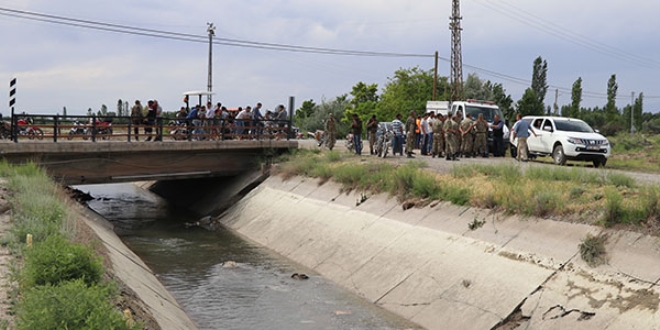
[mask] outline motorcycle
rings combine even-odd
[[[89,131],[88,126],[77,120],[73,122],[73,125],[68,133],[68,140],[72,140],[74,137],[78,136],[82,136],[83,141],[84,140],[88,140],[90,133]]]
[[[170,132],[170,134],[174,140],[178,140],[179,141],[183,140],[187,140],[189,135],[188,124],[184,121],[177,121],[173,120],[169,122]]]
[[[113,133],[112,125],[112,121],[102,121],[98,119],[95,122],[95,127],[92,127],[92,134],[96,135],[100,135],[103,140],[109,140],[111,136]]]
[[[345,145],[347,149],[351,152],[355,153],[356,152],[354,144],[354,137],[352,133],[350,133],[346,136],[346,140]],[[363,148],[363,141],[360,141]]]
[[[44,133],[41,129],[33,124],[32,118],[28,118],[26,119],[25,118],[17,120],[18,135],[27,135],[29,139],[34,139],[35,137],[40,140],[43,139]]]
[[[381,133],[378,138],[376,146],[376,151],[378,156],[384,158],[386,157],[390,149],[393,145],[394,139],[394,132],[390,130],[386,130],[386,131]]]

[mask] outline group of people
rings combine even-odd
[[[244,108],[239,107],[237,111],[231,111],[219,102],[214,106],[210,101],[205,105],[198,105],[190,108],[182,106],[176,114],[174,124],[182,129],[174,128],[178,131],[183,132],[193,140],[232,139],[248,139],[259,138],[265,134],[271,135],[285,133],[288,120],[288,115],[283,104],[278,106],[275,111],[266,110],[263,114],[262,103],[258,103],[254,108],[248,106]],[[139,140],[139,128],[143,127],[147,142],[152,140],[154,127],[156,131],[154,141],[162,140],[161,123],[162,109],[156,100],[150,100],[147,105],[143,107],[140,101],[136,100],[131,112],[131,118],[135,140]]]
[[[429,112],[417,117],[416,111],[411,111],[405,123],[402,122],[402,115],[398,113],[392,122],[393,138],[393,153],[403,156],[404,152],[403,144],[405,139],[405,153],[408,158],[414,158],[415,150],[420,150],[421,155],[436,157],[443,157],[447,160],[456,160],[460,157],[488,157],[489,152],[487,144],[488,130],[493,130],[493,153],[495,157],[504,156],[504,122],[496,115],[493,123],[488,123],[480,113],[475,120],[470,112],[464,116],[460,111],[451,116]],[[362,150],[363,122],[357,114],[352,114],[351,132],[348,139],[352,139],[355,153],[361,156]],[[365,126],[371,155],[376,155],[379,123],[375,115],[371,115]],[[329,149],[332,150],[336,141],[337,128],[335,118],[330,114],[325,124],[325,132]]]

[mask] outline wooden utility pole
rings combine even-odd
[[[462,62],[461,32],[462,30],[460,22],[461,22],[462,18],[460,14],[460,0],[452,0],[452,15],[450,18],[450,22],[449,26],[452,33],[451,67],[451,101],[461,100],[463,97],[463,85]]]

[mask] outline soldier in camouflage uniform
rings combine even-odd
[[[484,120],[483,116],[484,115],[480,113],[477,120],[474,124],[475,130],[475,140],[474,147],[473,151],[475,155],[481,154],[484,158],[488,158],[487,145],[487,141],[488,123]]]
[[[441,114],[439,113],[432,126],[433,138],[432,157],[437,157],[435,156],[441,157],[444,149],[444,131],[443,126],[445,121],[445,117]]]
[[[472,119],[472,114],[468,113],[461,123],[460,126],[461,138],[462,136],[461,145],[461,152],[463,157],[469,158],[472,154],[474,138],[473,133],[473,126],[474,122]]]
[[[408,158],[415,158],[411,155],[413,154],[413,149],[415,141],[415,137],[417,126],[416,119],[416,115],[415,111],[411,111],[409,116],[406,121],[405,125],[406,135],[406,152]]]
[[[458,152],[458,147],[456,139],[456,135],[460,134],[458,120],[458,115],[455,115],[453,119],[448,117],[443,126],[445,134],[445,146],[446,160],[457,160],[456,156]]]

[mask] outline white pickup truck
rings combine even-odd
[[[555,164],[564,165],[567,160],[588,161],[592,161],[595,167],[605,166],[610,154],[611,150],[609,141],[603,136],[594,130],[586,123],[582,120],[562,117],[543,116],[537,117],[531,116],[527,116],[521,119],[528,122],[531,128],[537,135],[531,134],[528,140],[528,152],[530,156],[552,156]],[[512,133],[510,143],[512,156],[515,157],[517,153],[517,139],[514,138]]]

